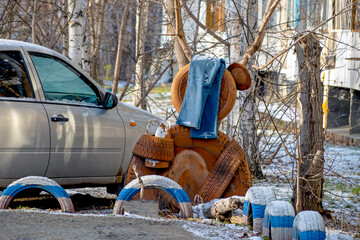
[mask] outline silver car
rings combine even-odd
[[[121,183],[124,175],[128,168],[132,154],[132,148],[141,134],[145,132],[148,120],[158,120],[158,118],[150,113],[118,101],[115,96],[101,88],[91,77],[62,55],[44,47],[24,42],[0,39],[0,189],[6,188],[8,184],[19,178],[32,175],[49,177],[63,186],[68,187],[98,185],[111,187]]]

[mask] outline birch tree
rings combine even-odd
[[[251,37],[254,30],[256,19],[252,16],[249,15],[256,7],[253,1],[239,0],[232,0],[231,5],[234,12],[232,14],[231,33],[232,37],[231,41],[230,60],[232,62],[236,62],[240,59],[240,64],[246,67],[251,61],[254,54],[260,49],[264,36],[266,26],[277,5],[279,4],[280,0],[269,0],[262,20],[254,38]],[[247,90],[239,92],[239,103],[240,109],[239,124],[237,137],[245,152],[249,165],[251,171],[254,176],[261,177],[262,175],[261,169],[259,163],[259,157],[257,153],[256,126],[255,121],[255,97],[254,93],[255,81],[252,81],[252,86]],[[241,47],[243,42],[248,42],[248,45],[245,52]],[[241,17],[246,15],[246,20]]]
[[[81,48],[82,44],[82,27],[83,17],[82,6],[81,8],[82,1],[80,0],[68,0],[68,7],[70,16],[69,27],[69,58],[74,62],[80,65],[81,67],[82,63],[82,52]]]

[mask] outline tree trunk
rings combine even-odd
[[[89,14],[88,19],[89,25],[89,29],[90,51],[90,73],[91,77],[95,79],[98,83],[102,84],[99,78],[99,72],[100,52],[102,41],[102,37],[104,29],[104,21],[105,9],[107,0],[100,0],[96,1],[91,1],[89,5],[89,10],[88,8]]]
[[[69,32],[68,25],[69,27],[68,20],[69,14],[67,4],[67,0],[62,0],[61,4],[62,8],[62,10],[64,13],[62,20],[63,29],[65,29],[61,32],[63,33],[62,40],[62,53],[64,56],[68,56],[69,40]]]
[[[180,43],[178,38],[174,35],[176,35],[176,20],[175,13],[174,0],[166,0],[166,8],[165,10],[166,14],[169,24],[171,32],[173,35],[173,39],[175,52],[176,58],[179,68],[180,69],[181,68],[190,62],[185,53]]]
[[[322,83],[320,77],[321,70],[320,67],[320,60],[321,48],[319,42],[313,34],[309,34],[306,38],[304,38],[295,45],[297,55],[299,70],[299,92],[298,96],[299,108],[299,125],[300,130],[299,137],[299,143],[298,178],[297,180],[296,191],[294,191],[294,202],[297,212],[304,210],[311,210],[322,211],[323,182],[324,152],[323,144],[324,138],[323,130],[322,91]]]
[[[232,61],[238,60],[236,56],[238,54],[242,55],[240,62],[245,68],[250,63],[253,56],[260,48],[264,37],[266,26],[270,18],[280,1],[281,0],[268,0],[263,18],[255,36],[253,37],[252,33],[255,32],[256,23],[256,19],[250,15],[256,12],[257,6],[256,1],[242,0],[233,0],[231,8],[235,12],[239,11],[240,16],[236,15],[232,17],[233,20],[237,19],[231,27],[232,35],[230,55]],[[251,87],[247,90],[239,92],[240,120],[239,130],[238,128],[239,136],[238,134],[239,141],[243,148],[252,174],[257,177],[262,177],[262,172],[259,163],[259,157],[257,151],[257,149],[255,115],[255,99],[254,90],[255,82],[253,81]],[[243,55],[240,43],[246,42],[249,43]],[[248,27],[246,32],[240,33],[241,27],[244,21]],[[242,15],[246,17],[246,19],[242,19]],[[240,35],[240,39],[236,37]],[[243,12],[240,11],[244,8]]]
[[[237,131],[238,133],[237,138],[245,153],[251,173],[255,176],[262,176],[261,170],[258,162],[256,142],[255,112],[255,97],[253,93],[254,81],[252,85],[248,90],[238,92],[239,99],[240,115],[240,124]],[[245,49],[249,46],[246,46],[246,42],[245,36],[248,34],[241,31],[243,23],[240,21],[241,17],[236,14],[232,14],[231,34],[230,59],[231,63],[240,61],[240,59],[244,59]],[[235,13],[237,8],[239,10],[244,8],[245,1],[240,0],[231,2],[234,5],[230,7]],[[244,66],[247,67],[247,63],[246,61]]]
[[[88,29],[89,19],[89,11],[87,11],[85,17],[85,23],[83,27],[82,48],[82,64],[83,70],[90,74],[90,50],[89,33]],[[88,2],[87,9],[89,9],[89,4]]]
[[[233,211],[239,208],[243,205],[244,200],[242,197],[234,196],[232,197],[220,199],[214,199],[208,202],[198,204],[193,207],[194,214],[194,218],[216,218],[220,220],[228,219],[231,217],[232,211]]]
[[[82,21],[83,15],[81,7],[82,0],[78,0],[72,1],[73,0],[68,0],[68,7],[70,16],[69,27],[69,58],[74,62],[80,65],[81,67],[82,61],[82,53],[81,49],[82,43]]]
[[[120,78],[120,68],[122,60],[122,56],[123,48],[125,40],[124,35],[125,37],[125,32],[129,15],[129,12],[131,0],[127,0],[123,14],[122,20],[119,32],[118,39],[118,45],[116,58],[114,75],[114,79],[112,88],[112,92],[113,94],[117,94],[118,86]]]
[[[145,48],[146,34],[148,15],[148,10],[149,6],[147,0],[137,0],[136,19],[136,55],[137,59],[135,67],[135,86],[134,105],[141,100],[146,90],[144,75],[145,71]],[[145,99],[140,103],[140,107],[143,109],[147,108]]]
[[[36,35],[35,28],[36,14],[38,2],[38,0],[35,0],[33,6],[33,10],[32,23],[31,27],[32,25],[32,43],[36,43]]]
[[[82,51],[82,64],[83,70],[90,74],[90,51],[89,36],[89,32],[87,31],[87,27],[86,24],[83,30],[83,34]]]

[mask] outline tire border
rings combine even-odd
[[[263,231],[262,229],[263,236],[269,237],[270,239],[277,240],[292,240],[292,231],[295,214],[294,208],[290,203],[286,201],[277,200],[271,202],[266,205],[265,213],[263,223]]]
[[[253,223],[253,231],[258,232],[262,232],[263,220],[265,212],[266,204],[272,201],[276,200],[275,194],[272,188],[264,187],[252,187],[245,193],[245,199],[243,209],[243,220],[245,224],[249,225],[252,220]],[[250,218],[252,214],[252,219]]]
[[[325,240],[326,237],[325,226],[322,216],[316,211],[310,211],[306,210],[308,211],[303,211],[297,214],[294,220],[292,239],[297,240]]]
[[[186,193],[179,184],[172,180],[163,176],[152,175],[141,176],[145,189],[160,189],[165,191],[172,195],[178,203],[180,208],[180,216],[183,218],[189,218],[193,216],[192,208],[190,200]],[[137,179],[133,179],[129,184],[128,183],[120,193],[116,200],[113,213],[116,214],[124,214],[124,209],[122,206],[124,201],[130,201],[134,195],[135,195],[140,191],[141,187]]]
[[[0,197],[0,209],[4,209],[8,208],[9,204],[18,193],[24,190],[33,188],[36,189],[41,189],[49,193],[55,197],[58,201],[60,205],[62,211],[67,212],[74,213],[74,207],[72,202],[69,196],[65,190],[57,183],[53,180],[46,177],[38,176],[29,176],[27,177],[21,178],[11,183],[3,192]]]

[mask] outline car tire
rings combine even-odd
[[[218,139],[211,139],[207,140],[201,139],[192,139],[190,136],[190,129],[179,125],[176,125],[171,127],[170,131],[171,137],[174,141],[174,151],[175,155],[174,160],[169,168],[165,173],[161,173],[161,175],[166,176],[174,180],[180,184],[188,194],[192,200],[196,194],[198,194],[206,179],[220,157],[227,147],[230,142],[230,138],[225,134],[219,131]],[[251,185],[251,179],[250,174],[246,160],[240,166],[221,197],[229,197],[235,195],[245,196],[244,195]],[[184,152],[191,153],[188,151],[193,151],[192,155],[197,168],[201,165],[203,160],[205,163],[205,168],[199,171],[199,173],[194,176],[187,174],[193,170],[193,168],[188,160],[183,158],[182,155],[188,155]],[[197,154],[201,156],[196,157]],[[181,171],[183,174],[179,174]],[[212,200],[209,197],[208,200]]]
[[[229,142],[217,161],[205,181],[199,192],[199,194],[206,203],[212,199],[220,198],[229,184],[239,167],[241,163],[247,164],[244,152],[237,141],[233,140]],[[250,172],[244,175],[250,176]]]
[[[188,218],[192,217],[193,212],[192,211],[192,207],[188,196],[181,186],[174,181],[168,178],[162,176],[154,175],[148,175],[140,178],[143,182],[145,189],[160,189],[165,191],[172,195],[178,203],[180,210],[180,216],[183,218]],[[124,188],[120,193],[116,201],[114,208],[114,214],[124,214],[124,210],[122,206],[124,201],[130,201],[134,195],[140,191],[141,187],[139,181],[135,179],[128,184]]]
[[[142,158],[144,158],[161,161],[165,161],[169,162],[173,160],[174,156],[174,144],[173,139],[169,138],[162,138],[149,135],[145,134],[143,134],[138,140],[133,149],[133,154]]]
[[[230,112],[235,104],[236,96],[236,86],[235,81],[231,73],[226,69],[223,76],[222,81],[220,93],[219,108],[218,117],[218,121],[220,121],[226,117]],[[182,103],[185,93],[190,66],[190,63],[181,68],[175,76],[172,84],[171,91],[171,95],[172,101],[177,112],[180,112],[181,107]]]
[[[200,150],[204,150],[210,154],[215,157],[213,164],[215,164],[216,161],[220,156],[222,152],[225,148],[230,139],[227,135],[219,131],[217,139],[201,139],[191,138],[190,136],[191,128],[185,127],[179,125],[175,125],[170,128],[171,137],[174,141],[175,155],[178,150],[187,149],[198,149],[200,154]]]
[[[262,187],[252,187],[246,192],[245,199],[243,209],[243,220],[245,224],[249,225],[253,224],[253,230],[256,232],[262,232],[263,220],[265,212],[266,204],[272,201],[276,200],[275,194],[272,188]]]
[[[30,177],[25,177],[15,181],[12,183],[5,189],[0,197],[0,209],[6,209],[9,205],[13,198],[20,192],[24,190],[33,188],[40,189],[49,193],[55,197],[58,201],[60,205],[62,211],[67,212],[74,213],[74,207],[72,202],[69,196],[65,190],[57,183],[55,181],[45,177],[35,176],[28,176]]]
[[[272,201],[266,205],[265,213],[263,223],[263,228],[262,232],[264,236],[268,237],[273,240],[292,240],[292,231],[295,214],[294,208],[289,202],[285,201]]]
[[[326,237],[325,229],[325,225],[323,219],[320,214],[316,211],[303,211],[299,213],[295,217],[294,221],[293,230],[293,239],[296,240],[324,240]]]

